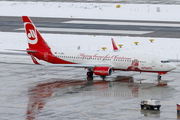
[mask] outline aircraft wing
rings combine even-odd
[[[93,64],[44,64],[42,65],[49,66],[54,66],[67,67],[71,67],[84,68],[88,68],[101,67],[99,66],[103,67],[101,66],[106,67],[112,67],[110,65],[106,64],[95,64],[97,65]]]

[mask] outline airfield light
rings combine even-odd
[[[116,8],[120,8],[122,6],[120,5],[116,5]]]
[[[138,45],[139,42],[134,42],[134,44]]]
[[[102,48],[104,51],[108,48],[105,47],[102,47]]]
[[[121,48],[123,45],[121,44],[117,45]]]
[[[152,43],[154,40],[155,39],[152,39],[148,40]]]

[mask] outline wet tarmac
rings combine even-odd
[[[150,37],[171,38],[180,38],[180,25],[179,27],[180,22],[175,22],[155,21],[148,21],[128,20],[110,20],[92,19],[64,18],[52,18],[42,17],[44,18],[38,17],[31,17],[32,21],[33,21],[40,31],[42,33],[64,34],[68,34],[89,35],[95,35],[93,34],[99,35],[103,35],[107,36],[108,35],[117,36],[121,35],[121,36]],[[0,16],[0,31],[3,32],[24,32],[24,28],[22,22],[21,17],[4,16]],[[124,22],[130,24],[128,25],[123,25]]]
[[[112,76],[107,77],[106,81],[102,81],[99,76],[95,76],[94,81],[86,81],[86,70],[81,68],[61,67],[53,67],[38,65],[34,65],[28,56],[22,55],[7,55],[1,54],[0,57],[0,93],[1,97],[0,102],[1,109],[0,110],[0,120],[50,120],[92,120],[146,120],[152,120],[156,119],[161,120],[169,120],[180,119],[180,116],[177,115],[176,104],[180,102],[179,72],[173,72],[162,76],[162,80],[168,84],[167,86],[157,86],[156,74],[150,73],[124,72],[118,71],[113,73]],[[144,110],[140,110],[140,101],[145,99],[157,99],[161,101],[161,106],[160,111]]]

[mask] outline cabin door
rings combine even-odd
[[[156,59],[154,57],[152,60],[152,67],[155,67],[156,65]]]

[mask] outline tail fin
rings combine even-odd
[[[111,38],[113,49],[114,51],[118,51],[119,50],[116,45],[113,38]]]
[[[24,24],[25,31],[27,36],[29,48],[31,50],[50,50],[50,48],[41,35],[39,31],[38,31],[33,23],[28,16],[22,16],[22,20]]]

